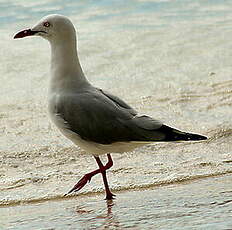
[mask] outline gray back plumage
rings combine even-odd
[[[78,134],[82,139],[103,144],[108,144],[121,141],[125,142],[130,141],[159,141],[165,139],[165,134],[164,134],[158,130],[162,125],[162,123],[147,116],[139,116],[136,111],[119,98],[104,91],[93,87],[70,93],[54,99],[53,104],[52,112],[59,116],[67,123],[67,127],[72,131]]]

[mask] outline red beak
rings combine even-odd
[[[21,31],[17,33],[14,37],[14,39],[21,38],[28,36],[31,36],[37,33],[38,32],[40,31],[32,31],[31,29],[27,29],[22,31]]]

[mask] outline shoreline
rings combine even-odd
[[[232,179],[231,173],[223,176],[217,176],[191,181],[191,183],[180,183],[148,189],[124,191],[118,192],[116,199],[109,201],[105,201],[102,193],[92,195],[73,196],[57,200],[18,205],[16,206],[2,207],[3,213],[0,228],[7,229],[15,228],[21,229],[54,229],[74,229],[69,227],[75,226],[75,229],[101,229],[109,228],[114,229],[148,229],[152,227],[158,229],[188,229],[195,229],[200,226],[212,229],[224,229],[232,226],[232,222],[229,217],[231,213],[230,205],[231,201],[231,184],[229,183]],[[37,228],[32,227],[37,225]]]
[[[133,192],[140,191],[153,190],[157,188],[164,187],[171,185],[178,185],[178,184],[182,185],[194,183],[200,180],[211,179],[219,177],[227,176],[232,174],[232,170],[228,170],[224,172],[220,172],[213,174],[201,175],[197,175],[186,177],[179,179],[171,181],[163,181],[159,183],[157,183],[146,185],[138,185],[138,187],[134,187],[120,188],[112,189],[112,192],[115,192],[119,194],[126,192],[133,191]],[[13,200],[9,202],[9,201],[5,203],[4,202],[0,203],[0,208],[17,206],[35,204],[51,201],[52,202],[60,201],[72,199],[80,197],[83,198],[93,197],[97,195],[103,195],[104,197],[104,190],[100,190],[102,191],[94,191],[82,192],[71,194],[65,197],[65,196],[61,194],[42,198],[38,198],[27,200]]]

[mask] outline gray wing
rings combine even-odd
[[[123,100],[116,96],[111,94],[110,93],[105,91],[104,89],[104,91],[101,89],[96,89],[98,90],[107,97],[111,100],[117,105],[123,108],[128,110],[128,112],[129,112],[133,115],[137,115],[137,111],[136,111],[130,106],[123,101]]]
[[[165,139],[165,134],[159,129],[162,127],[162,123],[147,116],[139,116],[136,111],[119,98],[95,88],[90,90],[87,90],[79,93],[64,95],[58,98],[53,109],[53,113],[62,118],[68,125],[69,129],[81,136],[82,139],[103,144],[108,144],[121,141],[123,142],[134,141],[161,141]]]

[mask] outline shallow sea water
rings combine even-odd
[[[70,199],[59,199],[51,201],[37,202],[25,205],[20,205],[6,208],[1,218],[5,218],[2,228],[13,229],[218,229],[231,229],[231,219],[227,217],[231,216],[231,175],[222,177],[218,177],[196,180],[191,182],[181,183],[165,186],[159,186],[145,190],[133,190],[118,192],[118,200],[108,201],[101,201],[101,195],[93,194],[89,196],[84,195]]]
[[[1,80],[0,91],[0,164],[0,229],[151,229],[232,229],[231,213],[232,174],[232,131],[231,127],[232,101],[232,33],[232,2],[228,1],[153,0],[105,1],[50,1],[44,0],[37,2],[0,0],[0,29],[1,36],[0,75]],[[78,34],[79,58],[86,75],[92,83],[121,97],[140,112],[154,117],[171,126],[184,130],[203,134],[209,137],[207,141],[196,143],[156,143],[125,154],[113,154],[114,166],[108,173],[110,184],[117,197],[111,204],[104,201],[103,189],[101,177],[97,176],[79,193],[64,199],[63,194],[67,192],[79,178],[89,171],[96,169],[96,164],[93,158],[82,151],[62,136],[48,119],[46,98],[49,75],[50,52],[48,42],[38,38],[12,40],[14,33],[35,24],[41,17],[51,13],[60,13],[70,17],[77,28]]]

